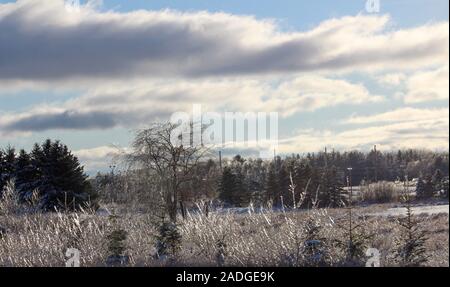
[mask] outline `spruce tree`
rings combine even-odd
[[[398,224],[400,228],[400,233],[396,241],[396,245],[395,258],[398,264],[403,267],[417,267],[427,262],[426,250],[425,245],[427,239],[425,232],[420,228],[419,223],[413,216],[410,197],[405,184],[405,191],[403,195],[403,200],[406,204],[407,214],[406,212],[406,217],[398,219]]]
[[[328,262],[328,252],[327,239],[322,234],[323,227],[321,220],[317,217],[321,216],[318,210],[312,210],[308,216],[304,225],[304,242],[302,250],[304,261],[302,266],[309,267],[316,267],[327,266]]]
[[[346,266],[362,266],[365,256],[365,252],[369,245],[369,241],[373,239],[373,234],[368,234],[365,229],[365,222],[359,223],[354,220],[352,201],[351,194],[347,208],[347,216],[343,223],[337,223],[338,227],[342,232],[342,237],[336,240],[337,246],[341,248],[344,251],[345,257],[341,263]]]
[[[245,180],[245,192],[244,201],[247,203],[253,202],[259,205],[263,202],[263,196],[262,192],[264,189],[263,182],[265,181],[262,181],[258,178],[254,178],[253,176],[249,176],[244,178]]]
[[[182,244],[182,236],[177,225],[171,222],[163,222],[159,227],[159,232],[156,237],[156,248],[157,252],[156,257],[159,259],[168,259],[172,261],[176,260],[178,254],[181,250]]]
[[[337,171],[336,167],[332,167],[330,168],[325,168],[319,190],[319,195],[320,203],[319,201],[320,206],[334,208],[338,207],[342,207],[346,205],[347,201],[344,195],[345,193],[343,186],[342,180],[341,180]]]
[[[15,178],[16,188],[22,200],[24,200],[23,195],[29,192],[30,198],[32,193],[33,184],[38,178],[37,168],[33,166],[31,157],[26,151],[22,149],[19,153],[16,163],[15,170]]]
[[[441,191],[442,189],[440,196],[447,199],[449,198],[449,178],[448,176],[444,178],[443,179],[441,183]]]
[[[434,174],[432,180],[433,189],[435,193],[441,194],[443,191],[443,179],[444,181],[443,175],[440,169],[437,169]]]
[[[416,197],[419,199],[424,197],[425,191],[425,185],[424,181],[421,176],[420,178],[418,178],[416,185]]]
[[[107,266],[112,267],[119,267],[128,265],[129,261],[129,257],[126,253],[127,246],[126,242],[128,237],[128,232],[122,228],[120,226],[118,222],[119,218],[117,215],[111,215],[109,219],[111,223],[110,230],[106,237],[108,254],[106,261]]]
[[[221,180],[219,184],[219,199],[224,203],[227,205],[231,206],[235,204],[238,190],[237,189],[237,179],[235,175],[230,167],[225,167],[222,174]]]
[[[434,193],[433,189],[433,185],[432,180],[430,176],[428,176],[424,181],[424,179],[420,177],[418,180],[416,187],[416,195],[417,199],[428,199],[432,197]]]
[[[6,174],[4,166],[4,154],[2,150],[0,148],[0,197],[2,196],[2,192],[5,185],[5,180]]]
[[[281,165],[278,174],[277,183],[278,189],[277,193],[280,197],[279,201],[280,200],[279,204],[283,204],[285,208],[286,207],[293,207],[294,203],[293,204],[292,194],[289,188],[290,184],[290,178],[289,174],[285,165]],[[282,198],[282,203],[281,200],[281,196]]]
[[[300,203],[300,207],[309,207],[313,196],[310,188],[311,184],[311,168],[309,164],[300,163],[296,165],[293,178],[297,189],[298,189],[298,195],[297,202]]]
[[[277,179],[277,175],[275,169],[274,164],[271,164],[269,168],[268,174],[267,176],[265,193],[266,195],[266,202],[270,202],[275,206],[279,206],[280,202],[280,197],[278,193],[279,191]]]
[[[322,174],[320,170],[317,167],[311,166],[311,176],[307,191],[307,197],[311,200],[308,204],[308,208],[314,208],[319,207],[320,202],[320,189],[322,185]]]
[[[433,177],[430,175],[429,175],[426,177],[425,184],[426,198],[432,198],[434,196],[435,192],[434,186],[433,183]]]
[[[245,207],[249,205],[251,201],[251,196],[250,192],[246,183],[246,179],[241,169],[238,169],[238,170],[234,172],[234,195],[233,202],[234,206],[243,207]]]
[[[38,190],[40,197],[40,205],[42,209],[52,211],[56,209],[78,209],[81,207],[85,207],[96,199],[96,195],[92,190],[85,173],[77,158],[70,152],[66,146],[57,141],[46,140],[41,146],[36,144],[31,153],[30,164],[26,163],[25,155],[23,155],[23,164],[27,164],[31,171],[22,175],[32,181],[26,184],[27,188],[21,188],[20,192],[23,200],[29,200],[32,195],[34,190]],[[25,185],[24,181],[20,184]]]
[[[347,200],[345,194],[344,185],[342,181],[342,179],[338,172],[336,167],[333,166],[330,171],[329,174],[329,185],[328,189],[329,199],[329,206],[334,207],[342,207],[346,205],[347,205]]]
[[[0,196],[3,189],[8,183],[9,181],[14,179],[15,166],[16,156],[15,150],[13,147],[9,146],[4,151],[0,151]]]

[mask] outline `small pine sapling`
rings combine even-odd
[[[400,228],[400,234],[396,241],[396,246],[395,257],[396,261],[400,266],[407,267],[417,267],[422,265],[427,262],[426,250],[425,245],[427,238],[425,232],[420,229],[419,222],[414,219],[411,203],[411,199],[406,186],[406,180],[405,183],[405,190],[402,198],[406,205],[406,217],[398,219],[398,224]]]
[[[128,235],[126,231],[119,227],[118,220],[118,216],[113,214],[110,217],[112,228],[111,232],[106,236],[107,242],[107,248],[109,255],[107,259],[107,266],[113,267],[124,266],[129,265],[129,256],[127,256],[125,252],[126,250],[126,242]]]
[[[337,244],[345,253],[345,261],[342,263],[347,266],[362,266],[366,256],[365,253],[368,247],[369,240],[373,238],[373,234],[367,234],[364,228],[364,223],[357,224],[354,220],[353,216],[352,197],[352,192],[350,191],[347,209],[347,213],[346,222],[343,224],[338,224],[338,226],[343,232],[343,239],[338,239]],[[347,178],[348,186],[350,186],[349,181]]]
[[[326,246],[327,240],[326,238],[322,236],[322,230],[323,226],[318,218],[317,210],[313,210],[311,215],[307,218],[304,228],[305,235],[302,253],[303,257],[303,266],[310,267],[316,267],[327,266],[327,250]]]
[[[159,228],[159,232],[156,237],[157,241],[156,240],[157,259],[168,259],[171,261],[173,261],[181,250],[182,241],[182,237],[176,224],[172,222],[163,222]]]

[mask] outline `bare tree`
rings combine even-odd
[[[156,175],[157,181],[164,203],[166,211],[172,222],[176,222],[177,212],[177,206],[180,192],[182,185],[192,180],[196,166],[202,158],[207,156],[209,149],[202,145],[194,145],[192,139],[193,124],[190,125],[188,131],[175,124],[169,123],[155,123],[148,128],[137,131],[135,138],[132,144],[132,152],[127,156],[130,163],[139,167],[153,171]],[[184,137],[188,137],[188,140]]]

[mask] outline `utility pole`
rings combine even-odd
[[[352,203],[353,192],[352,185],[352,172],[353,168],[351,167],[347,168],[347,169],[349,172],[349,176],[347,182],[349,189],[350,194],[349,195],[349,203],[351,207]]]
[[[352,216],[352,198],[353,194],[352,185],[352,167],[350,167],[346,169],[349,171],[349,175],[347,179],[347,185],[350,190],[349,199],[349,209],[348,207],[349,213],[349,234],[350,244],[353,244],[353,235]]]
[[[222,153],[219,149],[219,165],[221,172],[223,171],[222,168]]]
[[[377,147],[378,146],[374,145],[375,161],[375,182],[378,182],[378,161],[377,163],[378,156],[377,151]]]
[[[274,149],[274,155],[273,162],[275,170],[276,175],[278,172],[278,164],[276,156],[276,149]]]

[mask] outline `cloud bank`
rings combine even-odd
[[[3,133],[22,132],[33,132],[54,129],[84,130],[113,128],[118,126],[123,127],[135,127],[148,124],[154,120],[167,118],[173,113],[179,111],[192,111],[192,103],[201,103],[211,111],[229,111],[233,112],[264,111],[268,112],[279,111],[282,116],[287,117],[301,111],[314,111],[325,107],[383,101],[383,96],[371,95],[363,85],[350,83],[344,80],[331,79],[315,76],[299,76],[277,83],[257,80],[234,79],[215,81],[178,81],[174,83],[169,81],[153,82],[133,82],[129,88],[129,83],[117,83],[92,89],[84,95],[61,104],[47,105],[39,105],[21,113],[0,115],[0,129]]]
[[[386,16],[367,16],[361,15],[328,20],[308,31],[294,32],[282,32],[273,20],[257,20],[250,16],[239,16],[223,13],[162,11],[100,12],[83,5],[79,11],[67,10],[62,0],[20,0],[15,3],[0,4],[0,57],[1,62],[0,79],[15,80],[50,81],[60,79],[84,78],[160,77],[197,77],[323,71],[345,71],[407,68],[414,69],[421,66],[441,63],[448,58],[448,22],[430,24],[414,28],[399,30],[390,29],[390,18]]]

